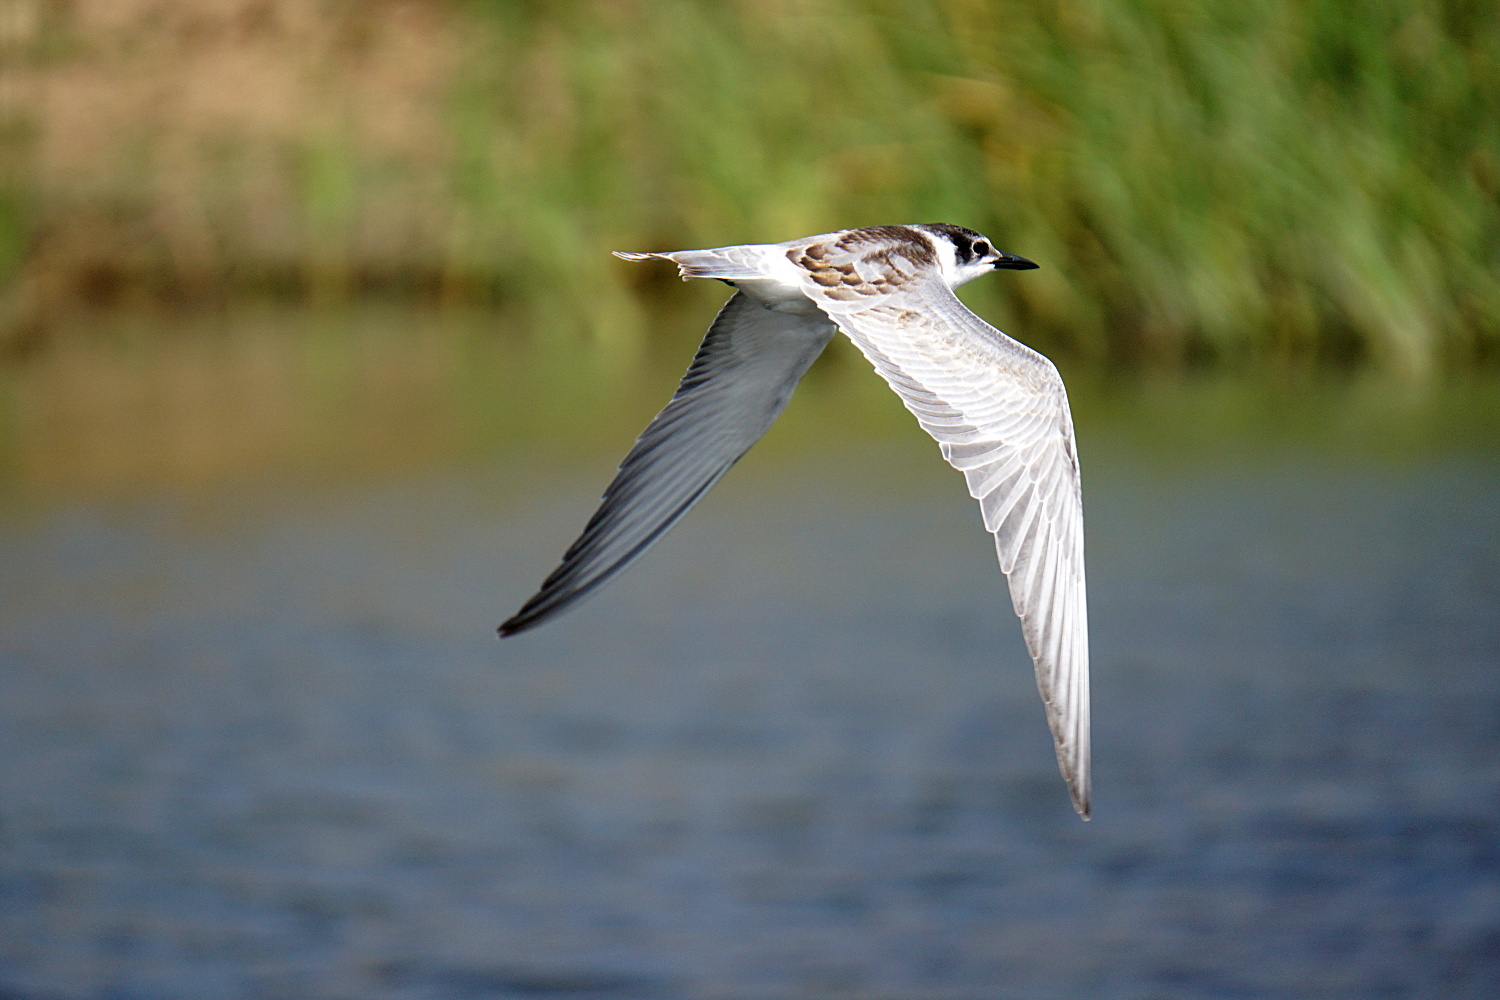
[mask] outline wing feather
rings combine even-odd
[[[995,536],[996,550],[1033,661],[1061,769],[1079,814],[1088,818],[1091,798],[1086,596],[1081,488],[1072,423],[1064,385],[1050,361],[987,324],[964,307],[945,284],[933,276],[908,274],[895,286],[851,297],[830,297],[818,282],[805,282],[806,293],[834,319],[939,444],[945,458],[964,474],[971,494],[979,501],[986,529]]]
[[[671,401],[648,426],[624,460],[598,508],[558,566],[516,614],[499,627],[503,636],[523,631],[557,615],[620,572],[676,523],[770,427],[790,398],[793,389],[833,334],[834,326],[820,317],[770,311],[744,292],[737,292],[720,311]]]

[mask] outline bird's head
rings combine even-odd
[[[948,224],[920,224],[914,227],[931,237],[938,255],[941,270],[950,287],[957,287],[995,269],[1035,269],[1038,265],[1024,258],[998,251],[985,236],[972,230]]]

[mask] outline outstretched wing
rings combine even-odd
[[[650,423],[624,460],[585,529],[535,595],[498,629],[502,636],[520,632],[557,615],[622,570],[674,525],[769,428],[789,400],[795,387],[831,337],[835,327],[819,315],[796,315],[768,310],[741,291],[736,293],[720,311],[670,402]]]
[[[810,272],[805,287],[874,366],[940,447],[945,458],[965,475],[971,495],[979,501],[986,528],[994,534],[998,556],[1034,663],[1060,766],[1078,812],[1087,819],[1090,808],[1090,720],[1087,624],[1081,486],[1072,422],[1063,383],[1051,361],[995,329],[968,310],[943,282],[898,250],[845,255],[830,247],[800,264]]]

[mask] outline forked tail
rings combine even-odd
[[[628,260],[665,259],[676,263],[683,280],[698,278],[712,278],[724,280],[744,280],[763,279],[765,275],[742,260],[733,252],[740,248],[731,247],[718,249],[692,250],[656,253],[614,252],[615,256]]]

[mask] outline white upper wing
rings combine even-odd
[[[897,287],[858,295],[810,278],[805,284],[808,295],[824,309],[870,361],[939,445],[947,461],[965,474],[971,495],[979,501],[986,528],[995,535],[997,551],[1034,665],[1061,769],[1080,816],[1090,812],[1090,710],[1084,546],[1080,477],[1069,406],[1062,381],[1051,361],[1002,333],[968,310],[939,277],[922,275],[898,259]]]

